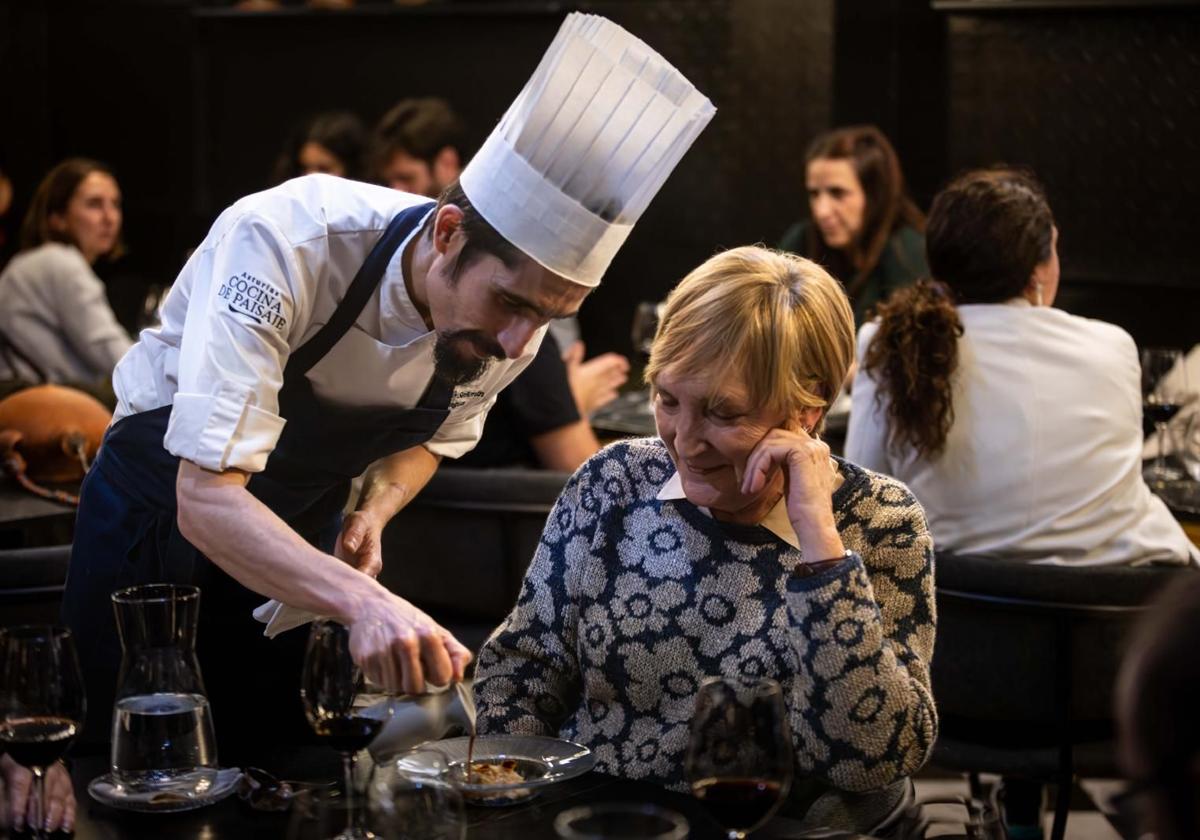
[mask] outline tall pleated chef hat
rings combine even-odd
[[[621,27],[598,15],[569,14],[530,80],[460,176],[461,187],[476,209],[502,236],[545,268],[588,288],[596,286],[638,218],[715,112],[714,105],[663,57]]]

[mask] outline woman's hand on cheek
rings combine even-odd
[[[836,474],[831,464],[829,447],[822,441],[811,436],[799,424],[790,429],[773,429],[760,441],[748,457],[741,491],[750,494],[760,491],[765,485],[774,466],[784,468],[788,516],[807,556],[812,551],[820,552],[813,560],[825,559],[841,552],[832,512],[832,495],[835,488]]]

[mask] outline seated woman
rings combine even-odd
[[[307,174],[322,173],[353,179],[361,179],[363,175],[363,162],[367,141],[366,128],[355,114],[345,111],[330,111],[317,114],[305,122],[290,135],[275,165],[274,181],[278,183]]]
[[[756,247],[743,247],[717,255],[689,274],[669,296],[647,368],[659,438],[614,443],[589,460],[569,482],[551,513],[516,607],[480,652],[475,684],[480,730],[560,735],[591,747],[600,771],[686,790],[683,763],[697,687],[706,675],[775,679],[784,687],[799,772],[822,791],[809,815],[813,823],[858,830],[875,827],[908,793],[910,776],[924,764],[935,740],[936,716],[928,680],[934,637],[932,546],[921,508],[901,484],[834,457],[818,436],[825,410],[836,396],[853,354],[852,310],[836,281],[812,261]]]
[[[100,259],[118,252],[122,218],[120,190],[112,173],[100,163],[76,157],[54,166],[37,188],[21,229],[21,249],[0,275],[0,378],[104,387],[116,363],[131,346],[130,337],[117,322],[106,297],[105,288],[91,267]]]
[[[1197,553],[1163,503],[1153,496],[1141,477],[1142,431],[1139,360],[1133,340],[1119,327],[1052,309],[1059,281],[1057,230],[1041,186],[1029,174],[1007,169],[972,171],[957,178],[935,198],[926,235],[933,280],[905,290],[880,308],[880,322],[865,325],[859,334],[859,365],[846,444],[847,458],[905,481],[926,508],[937,548],[1021,559],[1091,565],[1159,561],[1184,563]]]
[[[863,324],[873,308],[897,290],[928,274],[923,244],[924,216],[906,193],[904,179],[897,155],[885,135],[873,126],[852,126],[834,130],[817,137],[806,152],[806,183],[811,219],[798,222],[784,233],[779,248],[805,256],[821,264],[843,283],[852,303],[856,324]]]

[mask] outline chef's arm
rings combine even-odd
[[[373,682],[407,691],[423,691],[425,678],[440,684],[460,675],[471,654],[432,619],[360,571],[314,548],[245,488],[250,475],[238,470],[212,472],[181,458],[177,481],[178,524],[184,537],[246,588],[301,609],[334,618],[351,627],[351,649],[355,660]]]
[[[440,462],[440,456],[433,454],[423,446],[416,446],[376,461],[368,470],[364,478],[363,487],[354,512],[346,517],[334,550],[335,556],[372,577],[378,576],[383,567],[382,534],[390,519],[412,499],[428,482]]]
[[[441,458],[422,446],[416,446],[378,460],[369,468],[364,477],[363,488],[356,507],[358,511],[368,512],[385,524],[400,510],[427,484],[439,465]]]

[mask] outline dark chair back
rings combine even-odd
[[[385,529],[383,543],[384,569],[379,579],[385,586],[431,613],[450,628],[465,645],[475,648],[508,613],[516,601],[524,573],[537,547],[545,521],[569,474],[528,469],[482,469],[442,467],[424,489]]]
[[[23,624],[58,624],[71,548],[68,544],[44,547],[11,549],[0,551],[0,624],[9,626]]]
[[[1196,573],[1193,569],[1177,567],[1072,567],[1024,563],[993,558],[938,553],[935,572],[938,612],[937,638],[932,666],[932,684],[939,715],[939,736],[933,760],[942,767],[974,773],[991,772],[1059,782],[1068,792],[1074,772],[1115,776],[1112,711],[1115,680],[1130,631],[1152,597],[1178,574]]]

